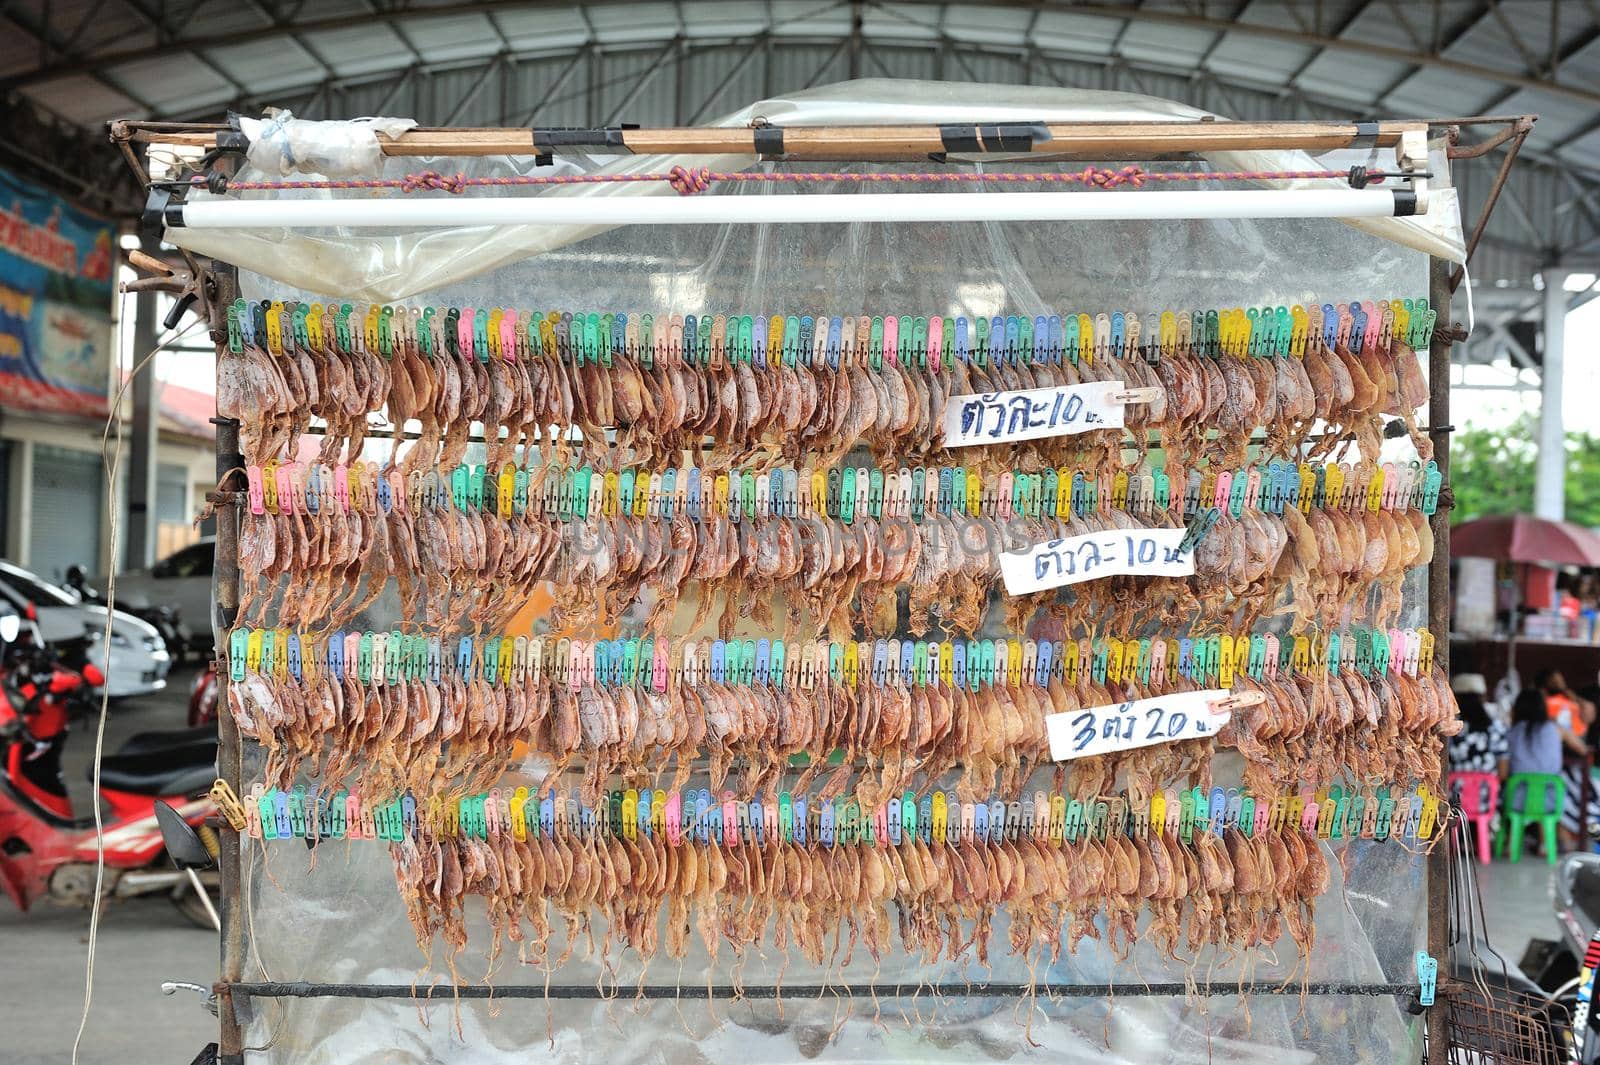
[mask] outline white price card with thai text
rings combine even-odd
[[[1179,552],[1187,530],[1181,527],[1138,530],[1117,530],[1079,535],[1039,543],[1024,551],[1001,553],[999,561],[1007,593],[1013,596],[1057,588],[1103,577],[1119,575],[1188,576],[1194,573],[1193,551]]]
[[[1165,743],[1212,737],[1231,719],[1231,710],[1225,707],[1233,694],[1225,688],[1187,692],[1070,712],[1047,715],[1045,719],[1052,760],[1062,761]]]
[[[1121,381],[1095,381],[1076,385],[1029,390],[951,396],[945,406],[943,424],[943,445],[948,448],[1020,441],[1075,434],[1098,429],[1115,429],[1124,427],[1125,404],[1112,398],[1127,391]]]

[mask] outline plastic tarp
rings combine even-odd
[[[293,841],[249,846],[246,980],[397,983],[594,984],[602,977],[669,987],[727,983],[829,984],[826,994],[769,1001],[638,1000],[625,990],[615,1001],[516,999],[441,1001],[261,998],[244,1001],[249,1061],[313,1064],[521,1061],[650,1063],[852,1061],[900,1063],[985,1060],[1186,1064],[1416,1061],[1422,1028],[1394,996],[1140,997],[1125,987],[1143,981],[1283,982],[1301,963],[1287,935],[1272,949],[1167,960],[1145,946],[1119,961],[1093,938],[1056,965],[1030,971],[1006,953],[1004,925],[995,929],[990,970],[969,959],[930,966],[897,950],[876,964],[859,945],[849,968],[812,969],[796,952],[722,952],[713,963],[696,943],[683,963],[660,955],[647,966],[614,942],[602,957],[603,928],[580,938],[565,966],[552,972],[523,961],[509,942],[491,967],[484,958],[493,942],[480,900],[469,904],[471,942],[463,954],[419,954],[383,844],[329,841],[309,853]],[[1427,292],[1426,255],[1331,220],[1193,222],[616,228],[529,259],[520,256],[418,295],[416,303],[656,313],[981,314],[1135,311],[1418,297]],[[1333,884],[1316,908],[1316,946],[1305,973],[1313,980],[1410,982],[1424,927],[1423,860],[1399,845],[1355,842],[1333,847]],[[1030,981],[1041,989],[1035,1000],[924,994],[913,1000],[874,997],[874,981]],[[248,271],[240,280],[246,298],[331,298],[343,290],[305,292]],[[1115,996],[1051,997],[1047,984],[1114,982],[1125,988]],[[1408,625],[1420,622],[1426,587],[1420,570],[1407,581]],[[299,276],[304,245],[294,244],[279,270]],[[363,292],[397,280],[378,267]],[[536,760],[517,769],[529,780],[543,771]],[[372,616],[371,627],[389,629],[397,618]],[[342,250],[341,238],[328,236],[325,251]]]
[[[604,227],[526,225],[409,231],[167,230],[166,240],[189,250],[231,262],[300,289],[371,302],[393,302],[461,284],[476,275],[525,259],[569,248],[604,231]],[[1030,86],[960,84],[876,79],[842,83],[757,102],[714,123],[735,128],[762,121],[779,127],[913,123],[1195,121],[1209,113],[1181,104],[1136,94]],[[300,168],[299,177],[349,176],[352,166],[369,163],[376,145],[374,129],[392,129],[405,120],[362,120],[364,125],[308,122],[275,123],[272,150],[255,150],[239,179],[274,180],[297,159],[320,160],[329,175]],[[438,159],[384,158],[380,172],[365,175],[394,178],[428,169],[480,176],[576,173],[664,173],[676,164],[729,171],[760,165],[747,156],[629,156],[561,157],[553,167],[535,168],[532,158]],[[1426,213],[1411,217],[1350,220],[1343,223],[1409,248],[1458,262],[1465,256],[1455,191],[1436,179]],[[1203,161],[1213,169],[1263,171],[1321,169],[1321,162],[1299,151],[1211,152]],[[567,186],[539,192],[549,196],[602,196],[679,195],[664,183]],[[247,198],[362,196],[348,191],[292,190],[228,194]],[[1342,169],[1354,162],[1393,166],[1392,151],[1353,157],[1345,151],[1332,166]],[[526,189],[473,189],[472,196],[527,195]],[[742,193],[817,194],[819,189],[740,189]],[[1279,187],[1330,186],[1341,182],[1303,180],[1271,183]],[[1000,157],[986,156],[976,165],[1011,166]],[[1434,160],[1433,173],[1444,174],[1443,157]],[[369,195],[408,195],[390,190]],[[449,196],[443,191],[409,195]],[[195,189],[192,200],[210,195]]]

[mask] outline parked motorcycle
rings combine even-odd
[[[187,712],[187,723],[190,728],[197,728],[201,726],[213,726],[216,719],[218,688],[218,676],[214,661],[208,661],[196,675],[191,684]]]
[[[193,643],[193,634],[182,619],[180,609],[174,605],[132,606],[119,602],[118,609],[148,623],[157,630],[174,666],[183,665]],[[105,605],[104,595],[88,584],[83,566],[74,564],[67,568],[64,585],[84,602]]]
[[[84,709],[104,679],[92,663],[71,670],[13,614],[0,617],[0,843],[0,886],[23,911],[43,897],[65,904],[86,906],[93,903],[97,845],[92,820],[75,818],[60,765],[73,709]],[[163,893],[197,926],[214,927],[204,899],[197,897],[189,877],[170,863],[154,807],[159,798],[166,801],[213,846],[216,835],[203,823],[216,812],[208,793],[215,778],[216,733],[209,728],[138,734],[101,762],[101,793],[110,808],[104,827],[106,899]]]

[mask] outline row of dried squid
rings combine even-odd
[[[1329,865],[1318,840],[1289,827],[1255,834],[1196,835],[1187,846],[1173,832],[1124,835],[1063,845],[1027,838],[1000,843],[904,844],[898,847],[797,845],[670,846],[661,834],[634,838],[545,835],[517,840],[508,831],[485,839],[406,837],[391,847],[399,889],[424,955],[441,939],[457,954],[467,946],[466,900],[483,897],[494,932],[493,956],[505,939],[522,945],[525,959],[559,969],[582,939],[605,960],[615,943],[647,962],[659,953],[682,960],[695,934],[714,961],[725,943],[739,958],[748,950],[797,951],[812,966],[835,972],[847,966],[858,943],[880,964],[898,939],[905,951],[932,964],[944,959],[987,965],[997,914],[1004,913],[1007,951],[1029,963],[1057,961],[1088,935],[1125,959],[1137,939],[1149,940],[1168,958],[1216,945],[1244,951],[1272,948],[1286,928],[1304,960],[1314,943],[1314,903],[1329,885]],[[551,958],[552,920],[565,924],[564,952]]]
[[[1157,389],[1153,402],[1128,407],[1127,426],[1137,434],[1158,429],[1166,452],[1190,463],[1202,453],[1238,459],[1253,429],[1266,427],[1271,451],[1289,452],[1306,440],[1317,418],[1330,426],[1319,448],[1326,454],[1341,440],[1356,439],[1365,455],[1379,454],[1382,414],[1410,419],[1428,395],[1416,354],[1403,341],[1393,339],[1352,350],[1345,344],[1308,343],[1303,357],[1213,356],[1178,347],[1154,361],[1114,357],[1082,362],[958,361],[945,370],[860,358],[769,366],[740,361],[719,366],[692,366],[680,358],[643,363],[632,356],[579,364],[548,356],[483,361],[422,352],[415,344],[403,344],[387,359],[358,346],[346,351],[301,347],[277,356],[255,344],[222,354],[219,362],[218,413],[240,419],[242,450],[249,466],[288,457],[315,418],[327,425],[320,461],[360,457],[372,414],[381,410],[395,433],[414,419],[422,428],[404,463],[407,469],[460,464],[474,423],[482,424],[492,466],[548,434],[549,427],[577,427],[587,440],[606,440],[608,428],[645,463],[674,462],[683,451],[714,441],[705,463],[715,469],[752,459],[797,461],[803,455],[830,466],[859,445],[908,458],[939,450],[947,405],[957,397],[1106,381]],[[1029,455],[1051,456],[1079,446],[1057,440],[1026,444]],[[1420,453],[1430,455],[1428,440],[1412,432]]]
[[[793,791],[826,774],[823,796],[838,795],[855,774],[857,791],[868,803],[959,769],[962,796],[1013,789],[1051,759],[1045,717],[1212,686],[1213,677],[1065,674],[996,676],[990,684],[846,682],[825,674],[809,686],[734,682],[697,669],[616,685],[539,675],[486,679],[482,666],[410,680],[404,671],[360,679],[354,666],[335,672],[323,661],[294,675],[275,669],[236,669],[227,702],[243,734],[267,746],[266,780],[286,788],[304,771],[326,788],[351,785],[377,800],[408,790],[420,795],[488,788],[528,751],[581,772],[591,802],[616,774],[645,787],[671,774],[677,788],[706,760],[716,789],[736,770],[744,792],[776,794],[795,754],[814,756]],[[1347,773],[1355,780],[1403,783],[1437,777],[1442,740],[1459,729],[1447,679],[1439,667],[1397,661],[1385,670],[1263,667],[1236,677],[1233,689],[1264,691],[1265,702],[1237,713],[1214,740],[1169,744],[1075,760],[1061,787],[1080,797],[1106,793],[1118,782],[1132,794],[1147,796],[1181,774],[1202,773],[1216,747],[1236,749],[1245,760],[1244,782],[1260,793],[1282,792],[1290,782],[1328,783]],[[831,767],[819,756],[842,751],[842,761]]]
[[[647,591],[654,600],[645,627],[664,634],[691,589],[698,606],[689,630],[699,629],[721,603],[720,630],[728,635],[740,617],[770,625],[773,602],[781,603],[792,626],[807,621],[839,633],[858,625],[873,631],[976,631],[1000,581],[999,555],[1064,537],[1181,526],[1183,501],[1136,516],[1115,508],[1068,518],[928,513],[919,521],[898,517],[703,517],[697,520],[628,515],[574,519],[453,506],[443,497],[432,507],[396,495],[383,507],[369,486],[367,498],[354,506],[244,514],[240,533],[241,619],[259,626],[275,604],[280,625],[340,628],[373,604],[393,577],[404,615],[441,629],[465,619],[482,630],[500,630],[543,581],[562,587],[553,622],[558,626],[612,623]],[[1009,621],[1020,629],[1037,608],[1103,618],[1114,629],[1173,623],[1186,616],[1237,614],[1248,625],[1272,612],[1286,590],[1304,624],[1332,626],[1365,617],[1371,587],[1380,590],[1373,617],[1382,626],[1397,616],[1404,573],[1431,560],[1433,540],[1428,520],[1420,511],[1284,507],[1281,514],[1250,508],[1220,518],[1195,548],[1193,578],[1116,577],[1077,585],[1069,608],[1053,590],[1007,601]]]

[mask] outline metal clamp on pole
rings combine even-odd
[[[940,125],[939,132],[946,152],[962,154],[1027,153],[1032,151],[1035,144],[1051,140],[1052,136],[1048,125],[1042,122],[976,125]]]
[[[146,204],[140,218],[139,230],[142,235],[159,239],[167,227],[183,227],[185,223],[183,209],[184,205],[181,195],[176,195],[170,187],[152,186],[148,192]]]
[[[605,148],[632,154],[632,149],[626,144],[625,131],[641,128],[636,123],[625,123],[614,126],[602,127],[533,127],[531,131],[535,147],[545,154],[551,149],[568,148]]]

